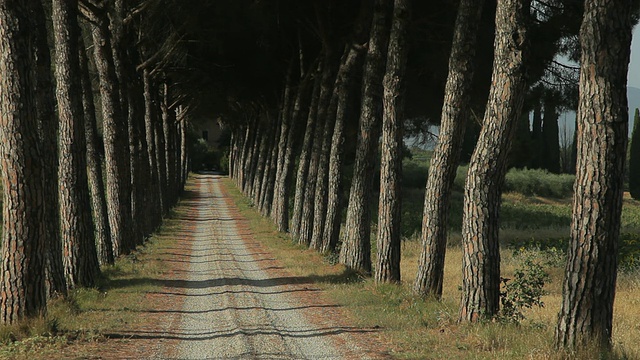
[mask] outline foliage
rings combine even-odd
[[[502,278],[503,286],[501,293],[501,306],[499,317],[502,321],[518,323],[526,318],[523,313],[524,309],[529,309],[535,306],[540,307],[545,307],[541,298],[548,293],[544,289],[544,285],[549,279],[549,275],[544,269],[542,264],[534,258],[534,256],[523,248],[518,256],[522,257],[522,263],[520,267],[515,270],[513,279]]]
[[[511,169],[506,176],[504,190],[508,192],[517,192],[524,195],[533,196],[532,195],[555,198],[566,198],[572,195],[575,176],[567,174],[552,174],[545,170],[535,169]]]
[[[217,152],[209,147],[205,139],[200,138],[192,144],[191,149],[190,155],[191,161],[191,171],[212,170],[219,168],[219,156]]]
[[[619,260],[619,267],[622,272],[632,272],[640,270],[640,236],[636,233],[623,233],[620,237]]]
[[[632,197],[637,200],[640,200],[640,110],[636,108],[635,113],[633,130],[631,138],[629,153],[629,190]]]

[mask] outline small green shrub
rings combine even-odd
[[[501,291],[501,303],[502,307],[499,315],[499,319],[506,322],[511,322],[518,323],[525,318],[523,311],[531,308],[535,306],[544,307],[544,304],[540,298],[548,293],[544,289],[544,285],[549,279],[549,274],[545,272],[542,264],[536,260],[533,253],[523,249],[519,254],[522,258],[522,265],[515,270],[513,279],[502,279],[503,285],[503,291]]]

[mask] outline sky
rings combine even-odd
[[[636,26],[633,32],[633,36],[631,48],[631,59],[629,67],[628,82],[628,86],[640,88],[640,25],[636,25]]]

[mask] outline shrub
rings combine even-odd
[[[566,198],[572,195],[575,176],[568,174],[552,174],[545,170],[535,169],[511,169],[506,176],[504,190],[508,192],[517,192],[529,196],[539,196],[557,198]]]
[[[519,253],[523,258],[522,265],[515,270],[513,279],[502,279],[503,285],[503,290],[500,295],[502,308],[500,310],[499,319],[506,322],[513,322],[517,323],[525,319],[523,312],[524,310],[535,306],[544,307],[541,297],[548,293],[543,289],[545,284],[549,279],[549,275],[545,272],[541,263],[537,261],[532,253],[524,249]]]

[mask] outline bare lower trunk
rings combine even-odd
[[[82,87],[82,99],[83,101],[85,134],[87,154],[87,173],[92,205],[92,211],[95,230],[97,253],[98,259],[100,264],[114,264],[113,248],[107,212],[107,205],[105,196],[101,162],[98,150],[98,134],[95,109],[87,63],[88,59],[82,42],[79,50],[80,56],[80,68]]]
[[[499,307],[500,283],[500,258],[498,237],[501,191],[506,171],[508,153],[520,115],[527,85],[525,63],[528,55],[527,34],[526,35],[530,4],[527,0],[500,0],[497,7],[495,49],[492,83],[484,118],[482,131],[470,162],[464,194],[462,237],[463,245],[463,281],[460,314],[460,321],[477,321],[482,317],[490,318],[498,313]]]
[[[43,161],[38,135],[37,93],[32,88],[36,82],[34,44],[31,20],[29,14],[35,0],[4,2],[0,4],[0,89],[0,158],[2,162],[0,169],[3,192],[2,238],[0,248],[1,261],[0,280],[0,324],[13,324],[28,317],[34,317],[46,313],[45,254],[47,238],[45,224]]]
[[[335,72],[331,50],[325,50],[328,52],[325,56],[325,64],[323,68],[320,86],[320,92],[317,105],[316,124],[313,136],[314,140],[312,146],[308,172],[307,176],[306,187],[304,194],[300,225],[299,242],[316,249],[320,248],[321,241],[317,238],[315,244],[312,244],[312,239],[314,224],[314,213],[318,175],[321,153],[324,141],[323,139],[324,131],[326,125],[329,102],[332,96],[332,86]]]
[[[462,0],[459,5],[455,28],[451,54],[449,60],[449,73],[447,81],[438,143],[431,159],[426,187],[422,227],[422,248],[416,278],[413,289],[418,294],[423,296],[430,295],[440,299],[442,292],[447,235],[448,217],[451,189],[455,176],[468,116],[473,74],[473,60],[475,55],[476,37],[482,11],[483,1],[471,0]]]
[[[150,182],[150,188],[154,195],[150,197],[150,204],[147,205],[152,208],[151,214],[152,218],[152,228],[155,228],[161,224],[163,209],[163,199],[162,188],[159,180],[157,160],[157,150],[155,140],[154,124],[156,120],[156,108],[153,103],[153,94],[152,96],[153,86],[148,69],[143,69],[143,82],[145,109],[144,121],[145,123],[145,135],[148,152],[148,163]]]
[[[377,257],[375,273],[375,279],[376,283],[400,282],[401,208],[402,151],[403,139],[403,119],[404,103],[403,99],[404,79],[408,48],[407,39],[407,27],[410,20],[410,0],[394,0],[393,20],[389,41],[386,71],[383,82],[384,88],[384,106],[382,131],[380,187],[377,242]]]
[[[344,124],[350,96],[350,88],[364,53],[364,51],[353,46],[349,46],[347,55],[338,72],[336,87],[334,91],[337,96],[335,122],[332,130],[328,172],[326,216],[323,232],[323,237],[321,251],[324,253],[334,252],[338,243],[341,221],[341,214],[343,205],[341,200],[342,186],[342,169],[344,142]]]
[[[618,247],[623,194],[623,184],[628,132],[627,76],[630,54],[631,32],[631,2],[617,2],[597,0],[590,0],[586,3],[580,32],[581,48],[580,94],[577,123],[577,161],[570,243],[563,286],[563,297],[555,336],[557,345],[571,348],[595,345],[606,351],[611,346],[613,311],[616,283]]]
[[[113,56],[110,44],[110,37],[106,19],[102,18],[98,23],[92,23],[92,31],[95,62],[99,78],[103,121],[103,136],[105,152],[107,201],[109,220],[113,241],[113,250],[116,257],[129,248],[127,243],[131,241],[131,205],[129,155],[127,127],[127,122],[121,110],[118,81],[113,63]]]
[[[360,111],[359,129],[354,170],[350,191],[344,240],[340,255],[340,262],[349,267],[367,274],[371,273],[370,234],[370,202],[372,190],[374,165],[377,152],[382,114],[382,79],[385,67],[392,7],[392,0],[376,0],[368,49],[365,64],[362,92],[362,103]]]
[[[306,236],[300,237],[300,229],[304,200],[304,195],[310,185],[308,177],[309,168],[314,140],[314,134],[317,121],[318,103],[320,95],[321,81],[320,70],[322,66],[318,66],[316,78],[314,82],[304,136],[301,153],[298,163],[298,167],[296,180],[293,213],[291,223],[291,232],[294,238],[298,239],[298,241],[307,245],[306,240]]]
[[[80,76],[79,53],[78,39],[80,35],[76,11],[78,3],[72,0],[52,0],[52,13],[55,44],[56,64],[55,69],[57,106],[60,126],[59,133],[59,147],[61,155],[59,159],[59,176],[60,186],[59,190],[61,229],[64,256],[63,261],[66,281],[69,288],[81,287],[90,287],[94,285],[100,272],[97,257],[86,170],[86,148]]]
[[[288,118],[283,119],[283,125],[281,129],[281,136],[285,136],[286,140],[278,145],[282,146],[278,152],[282,154],[280,168],[276,176],[275,192],[274,197],[274,208],[272,211],[274,214],[274,219],[279,231],[285,232],[289,231],[289,184],[291,180],[291,174],[293,171],[293,154],[297,124],[302,117],[303,112],[303,106],[306,102],[306,95],[308,88],[309,79],[304,77],[299,85],[290,115]]]
[[[46,239],[46,278],[47,290],[49,297],[67,294],[67,287],[64,275],[64,270],[62,258],[62,241],[60,234],[59,202],[58,195],[58,148],[57,144],[58,128],[58,121],[54,106],[54,90],[51,75],[51,57],[47,37],[46,20],[44,10],[40,1],[34,1],[32,5],[32,17],[35,28],[34,35],[36,39],[35,49],[37,72],[36,83],[34,87],[38,91],[36,99],[36,109],[38,113],[38,135],[42,147],[44,186],[44,196]]]

